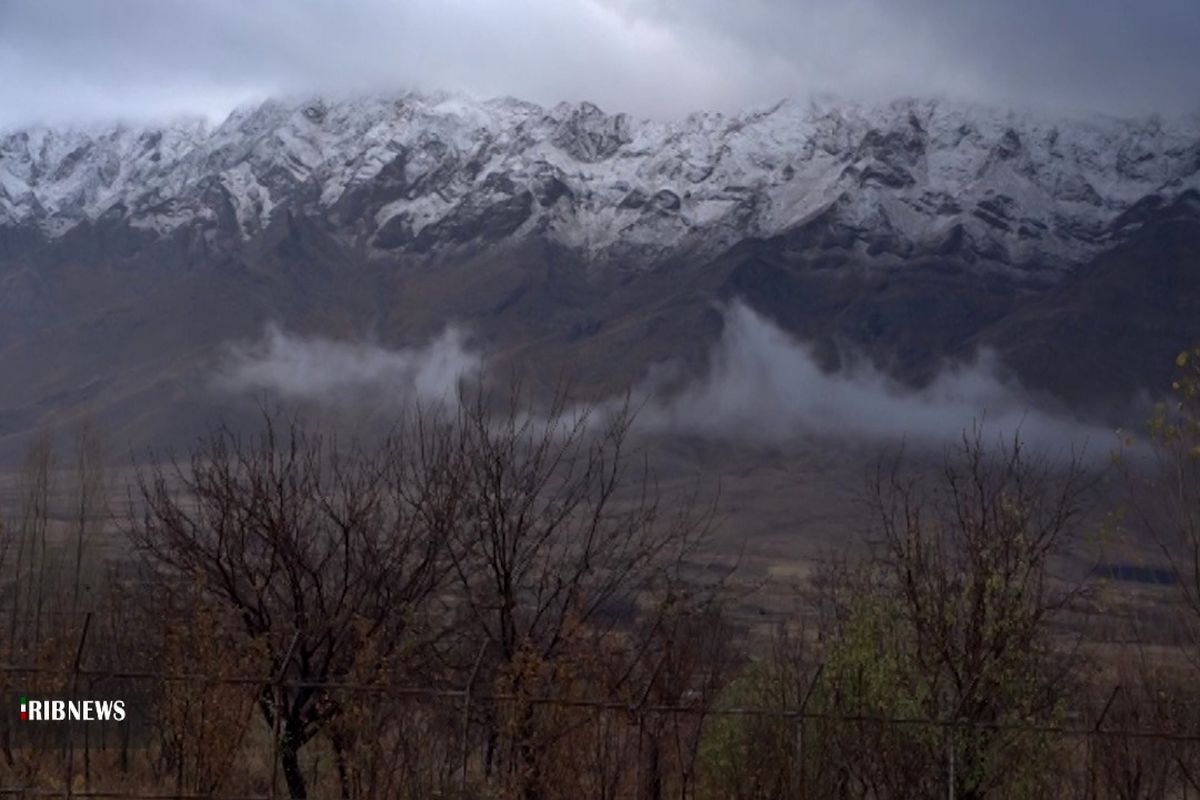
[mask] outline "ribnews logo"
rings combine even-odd
[[[107,699],[103,700],[87,699],[80,700],[48,699],[30,699],[22,694],[19,699],[20,705],[20,720],[24,722],[124,722],[126,718],[126,708],[125,701],[121,699]]]
[[[127,683],[103,679],[77,691],[58,692],[48,688],[43,692],[15,691],[0,699],[0,740],[18,748],[50,749],[66,747],[73,744],[101,750],[111,747],[127,748],[144,746],[153,740],[151,727],[147,725],[149,704],[147,695]]]

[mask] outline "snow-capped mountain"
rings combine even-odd
[[[87,221],[121,225],[157,238],[197,229],[214,244],[253,240],[284,212],[321,219],[340,238],[378,254],[431,254],[533,235],[577,251],[589,262],[641,262],[684,253],[715,254],[739,241],[805,228],[804,247],[858,250],[863,257],[899,260],[922,254],[957,255],[968,261],[1061,268],[1080,263],[1113,243],[1134,220],[1126,214],[1140,203],[1163,204],[1200,188],[1200,119],[1052,119],[948,102],[906,100],[876,106],[829,99],[784,103],[745,115],[698,114],[670,123],[636,120],[586,104],[543,107],[511,99],[476,101],[448,95],[411,95],[342,101],[271,102],[239,110],[218,126],[191,120],[158,127],[35,128],[0,134],[0,231],[20,227],[54,239]]]
[[[0,460],[33,432],[91,413],[128,442],[183,441],[223,408],[210,383],[232,342],[254,341],[269,322],[289,331],[391,347],[420,347],[454,323],[492,367],[568,377],[593,396],[611,396],[660,368],[683,379],[703,373],[722,332],[721,307],[736,298],[806,345],[827,370],[864,356],[898,382],[919,386],[985,348],[1027,389],[1076,409],[1124,415],[1130,398],[1167,387],[1174,355],[1200,338],[1200,119],[1054,119],[956,103],[909,100],[874,105],[830,99],[794,102],[740,115],[697,114],[673,122],[639,121],[585,103],[544,108],[516,100],[410,94],[389,98],[271,102],[237,111],[219,125],[189,120],[158,127],[34,128],[0,134]]]

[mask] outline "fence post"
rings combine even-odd
[[[796,752],[798,797],[802,799],[806,797],[806,780],[804,754],[804,729],[806,721],[807,706],[821,676],[823,672],[824,664],[822,663],[816,669],[798,708],[796,724]]]
[[[804,747],[804,730],[805,718],[802,708],[797,714],[796,727],[796,763],[798,798],[802,800],[806,797],[805,790]]]
[[[955,727],[953,721],[948,728],[948,734],[947,738],[948,744],[948,800],[955,800],[956,795],[955,786],[955,749],[954,745],[955,731]]]
[[[82,656],[93,613],[87,612],[77,647],[72,669],[71,687],[70,691],[73,699],[78,690],[78,681]],[[67,726],[67,741],[66,798],[72,797],[74,773],[73,767],[74,751],[74,736],[70,726]]]
[[[1114,688],[1091,730],[1085,733],[1088,752],[1088,767],[1091,796],[1093,800],[1098,797],[1097,774],[1097,764],[1094,751],[1094,737],[1099,731],[1116,698],[1122,687],[1119,683]]]
[[[475,661],[464,691],[463,720],[461,755],[462,760],[460,782],[460,796],[465,800],[467,793],[467,786],[469,751],[469,734],[471,693],[486,650],[488,646],[488,642],[484,640]]]
[[[638,724],[637,725],[637,737],[635,751],[635,800],[641,800],[642,796],[642,752],[644,713],[639,709],[637,713]]]
[[[633,708],[636,710],[638,719],[635,772],[635,800],[642,800],[642,748],[644,737],[645,707],[658,675],[666,659],[665,653],[657,662],[647,681],[644,689]]]

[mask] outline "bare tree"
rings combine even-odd
[[[49,436],[40,436],[31,446],[27,452],[19,483],[21,508],[16,533],[18,540],[13,605],[11,610],[10,631],[14,651],[40,640],[50,578],[53,574],[49,550],[49,530],[55,466],[54,451]]]
[[[1077,535],[1091,478],[1078,460],[1062,464],[1030,455],[1018,437],[988,448],[978,427],[945,462],[933,486],[903,468],[899,459],[874,473],[868,492],[880,554],[873,576],[853,587],[827,666],[847,716],[862,712],[922,717],[943,722],[942,728],[889,728],[889,746],[898,757],[892,765],[908,777],[900,784],[891,783],[894,774],[875,774],[876,795],[926,794],[952,773],[957,798],[985,797],[1038,769],[1038,760],[1049,753],[1042,738],[1011,723],[1053,719],[1071,681],[1072,649],[1055,641],[1055,625],[1079,589],[1079,583],[1053,574],[1054,561]]]
[[[1159,404],[1150,424],[1151,443],[1149,464],[1136,452],[1123,460],[1134,520],[1148,531],[1175,573],[1180,594],[1189,613],[1180,620],[1191,645],[1189,655],[1195,667],[1200,667],[1200,347],[1179,354],[1176,360],[1178,374],[1172,386],[1174,394],[1173,402]]]
[[[137,493],[145,511],[132,527],[133,540],[165,578],[198,582],[202,590],[235,611],[247,638],[264,652],[270,671],[261,688],[259,706],[268,725],[277,733],[280,762],[291,796],[307,797],[306,780],[299,761],[299,750],[318,733],[330,733],[344,796],[351,792],[345,757],[349,745],[329,724],[342,709],[333,683],[354,671],[362,678],[360,659],[368,654],[373,668],[382,674],[419,644],[426,632],[426,601],[437,591],[444,568],[443,542],[427,522],[437,514],[423,487],[410,485],[403,436],[390,436],[376,448],[341,447],[293,421],[282,428],[274,415],[265,414],[262,433],[246,439],[223,426],[201,441],[187,465],[154,466],[138,475]]]
[[[569,663],[577,668],[609,651],[631,648],[630,631],[654,579],[675,571],[708,530],[709,513],[686,507],[668,511],[644,467],[636,469],[626,453],[632,415],[627,406],[608,417],[572,410],[561,393],[544,417],[522,413],[516,391],[502,411],[493,410],[485,393],[477,392],[461,403],[452,427],[455,452],[461,460],[458,514],[448,531],[458,598],[468,639],[485,644],[494,676],[515,696],[533,698],[559,689]],[[507,762],[524,798],[542,796],[542,762],[533,702],[516,707]],[[626,683],[638,659],[633,655],[603,683],[611,692]],[[498,727],[494,720],[486,760],[490,765],[496,754]]]
[[[1195,733],[1193,694],[1187,682],[1161,665],[1157,665],[1143,646],[1133,652],[1117,655],[1113,670],[1116,683],[1111,687],[1097,686],[1091,697],[1091,705],[1096,711],[1095,731],[1089,738],[1089,779],[1094,797],[1100,792],[1117,800],[1146,800],[1176,796],[1179,791],[1195,790],[1195,785],[1187,786],[1189,757],[1194,755],[1195,743],[1189,739]],[[1149,738],[1148,733],[1162,733],[1163,739]]]
[[[727,685],[742,657],[738,632],[726,617],[723,593],[694,579],[688,585],[670,586],[663,596],[656,597],[649,621],[652,627],[641,634],[645,643],[640,668],[634,678],[639,702],[674,710],[647,715],[639,721],[641,739],[641,796],[647,800],[660,800],[669,794],[672,783],[678,786],[674,794],[682,798],[695,795],[699,749],[708,714]]]
[[[74,448],[75,462],[74,466],[75,490],[72,519],[75,539],[74,565],[71,600],[71,611],[78,611],[83,587],[85,556],[85,545],[99,533],[100,528],[110,515],[108,506],[107,487],[107,474],[104,462],[104,449],[97,430],[91,420],[85,420],[75,434]]]

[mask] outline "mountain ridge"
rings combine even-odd
[[[32,228],[53,239],[84,222],[109,221],[165,237],[188,225],[225,225],[233,239],[254,239],[282,212],[325,215],[342,235],[373,252],[427,253],[433,250],[485,244],[512,237],[542,236],[580,252],[588,261],[657,260],[694,249],[710,255],[747,236],[769,237],[825,216],[833,222],[829,238],[865,240],[866,254],[909,258],[915,253],[959,251],[978,262],[1062,267],[1081,262],[1112,242],[1112,223],[1146,197],[1170,199],[1200,186],[1200,119],[1054,119],[965,104],[909,99],[883,104],[787,101],[746,114],[697,113],[672,123],[638,120],[584,103],[546,108],[513,99],[474,101],[451,95],[408,94],[395,98],[271,101],[239,109],[215,127],[193,121],[158,127],[94,127],[91,131],[36,129],[0,135],[0,226]]]
[[[229,344],[258,338],[267,322],[301,334],[401,348],[423,345],[452,322],[464,325],[491,365],[571,376],[587,396],[603,397],[632,385],[667,361],[683,378],[701,373],[722,333],[721,304],[743,301],[796,340],[807,343],[824,369],[838,370],[842,353],[860,353],[903,384],[918,387],[987,346],[1028,390],[1104,416],[1140,392],[1164,390],[1173,354],[1200,334],[1193,308],[1200,308],[1200,118],[1065,121],[939,101],[901,100],[890,103],[786,102],[745,115],[698,114],[673,122],[640,121],[581,103],[544,108],[517,100],[474,101],[450,95],[408,95],[349,101],[275,101],[241,109],[217,126],[188,121],[172,128],[100,127],[87,132],[40,129],[0,134],[0,449],[92,413],[132,442],[181,441],[230,401],[211,392],[210,380]]]

